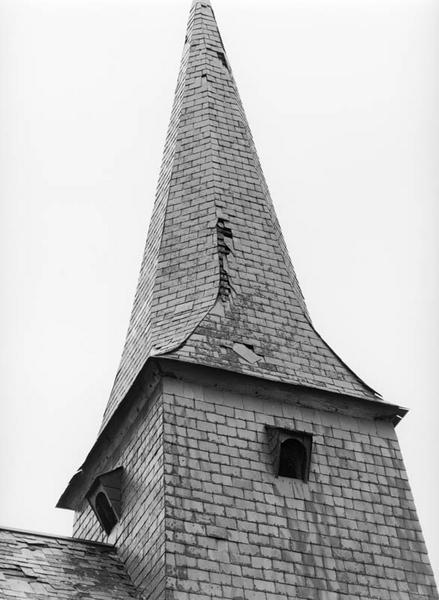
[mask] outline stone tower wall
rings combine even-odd
[[[146,600],[156,600],[164,598],[165,576],[164,560],[165,552],[163,462],[163,406],[161,393],[159,389],[149,400],[144,392],[138,397],[131,408],[131,412],[137,415],[130,427],[124,427],[122,442],[115,443],[93,467],[94,476],[121,466],[124,468],[121,493],[122,501],[121,519],[113,532],[107,537],[86,500],[75,515],[74,536],[96,541],[114,543],[131,579]]]
[[[205,384],[197,385],[167,378],[164,385],[166,518],[167,539],[166,552],[168,598],[175,600],[218,599],[278,600],[287,598],[321,600],[431,600],[438,597],[394,429],[391,423],[297,406],[293,393],[281,400],[268,397],[257,398],[254,393],[236,393]],[[275,477],[266,425],[289,428],[313,433],[313,450],[309,482]]]
[[[133,581],[146,600],[278,600],[288,598],[308,600],[432,600],[438,597],[394,429],[389,421],[377,420],[364,409],[364,401],[313,393],[280,384],[192,367],[168,368],[151,399],[143,392],[130,401],[130,413],[101,459],[87,465],[90,477],[123,465],[122,518],[108,539],[85,501],[76,515],[74,534],[78,537],[114,543]],[[309,482],[275,476],[269,426],[305,432],[314,436]]]

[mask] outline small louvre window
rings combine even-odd
[[[289,438],[280,444],[279,467],[278,472],[278,476],[306,480],[307,455],[306,448],[302,442],[293,438]]]
[[[119,521],[121,512],[121,481],[123,469],[120,467],[112,471],[99,475],[93,483],[87,495],[87,498],[91,507],[104,531],[109,535]]]
[[[275,476],[308,481],[311,461],[312,439],[311,434],[282,428],[267,427],[271,434],[271,451]]]

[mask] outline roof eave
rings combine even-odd
[[[180,360],[172,356],[164,356],[149,358],[130,389],[94,443],[83,464],[71,479],[55,507],[71,510],[78,510],[80,504],[88,489],[91,479],[88,473],[88,467],[96,453],[100,451],[107,444],[113,444],[115,435],[128,414],[131,406],[130,402],[136,395],[140,385],[147,380],[154,379],[154,385],[149,386],[153,394],[156,389],[159,377],[170,375],[180,377],[191,372],[195,375],[201,374],[201,380],[211,381],[215,377],[221,382],[224,378],[224,372],[228,373],[231,379],[244,381],[247,387],[250,381],[254,387],[267,388],[275,384],[286,392],[292,390],[303,392],[309,396],[308,402],[314,402],[322,410],[332,410],[331,403],[337,404],[343,408],[351,406],[354,411],[356,406],[363,406],[374,419],[391,422],[393,426],[397,426],[404,416],[408,413],[408,409],[379,399],[361,398],[296,384],[279,382],[275,380],[241,373],[237,371],[212,367]]]

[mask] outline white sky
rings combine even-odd
[[[1,324],[0,383],[2,394],[0,425],[0,521],[3,525],[70,535],[71,514],[52,507],[91,447],[117,370],[133,298],[175,86],[189,8],[187,0],[0,0],[0,164]],[[438,170],[439,148],[439,3],[435,0],[245,0],[215,0],[214,8],[284,233],[315,325],[346,362],[387,400],[412,409],[397,430],[434,569],[439,580],[438,364],[439,360]]]

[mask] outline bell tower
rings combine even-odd
[[[432,600],[438,596],[394,429],[407,410],[388,403],[357,376],[325,342],[313,326],[278,223],[233,76],[209,0],[196,0],[191,8],[182,59],[153,212],[124,351],[96,443],[60,498],[58,506],[75,510],[74,536],[114,544],[141,598],[148,600],[281,600]]]

